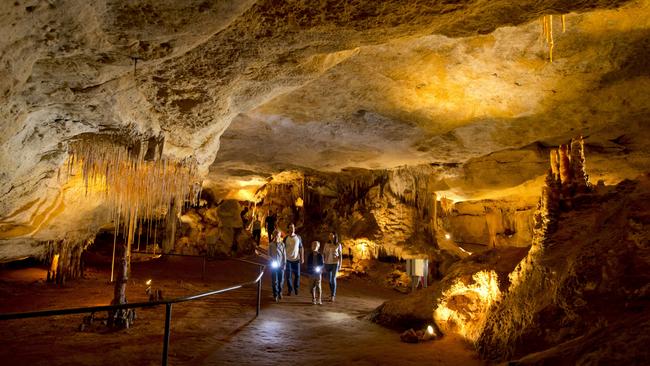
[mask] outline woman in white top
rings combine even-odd
[[[323,252],[325,271],[327,272],[328,276],[329,285],[331,293],[330,301],[335,302],[337,284],[336,281],[336,275],[342,264],[342,247],[338,240],[338,236],[333,232],[329,232],[329,239],[325,244],[323,248]]]

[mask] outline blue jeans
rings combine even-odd
[[[336,277],[338,270],[338,263],[334,263],[336,264],[325,264],[325,270],[327,271],[329,284],[331,295],[332,297],[336,296],[336,290],[337,286]]]
[[[282,291],[283,284],[284,278],[284,269],[280,268],[276,269],[271,270],[272,289],[274,298],[280,295]]]
[[[299,294],[298,293],[300,282],[300,260],[294,262],[287,260],[286,278],[288,290],[289,294],[290,293],[295,291],[295,294]],[[291,283],[293,279],[293,284]]]

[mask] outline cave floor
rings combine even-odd
[[[375,286],[366,279],[356,278],[339,280],[337,303],[311,304],[307,278],[303,277],[300,296],[285,297],[279,304],[272,301],[269,278],[267,274],[264,278],[261,315],[255,319],[255,288],[245,288],[204,300],[173,305],[170,347],[170,364],[270,365],[287,363],[304,364],[408,365],[412,364],[463,365],[482,364],[473,349],[460,339],[450,336],[437,341],[418,344],[400,343],[398,333],[362,319],[364,315],[387,299],[404,296],[395,291]],[[138,318],[133,328],[117,332],[108,331],[98,320],[82,333],[78,330],[83,314],[31,319],[3,321],[0,331],[2,364],[58,365],[160,364],[164,323],[164,307],[138,310]],[[84,279],[71,282],[61,288],[43,282],[45,270],[33,268],[0,270],[0,312],[26,311],[108,304],[111,298],[110,267],[98,265],[89,268]],[[166,298],[176,297],[223,287],[252,279],[256,271],[255,266],[231,260],[208,261],[205,279],[201,280],[201,261],[195,258],[168,257],[156,260],[134,263],[128,287],[128,300],[133,302],[146,300],[144,281],[152,277],[155,288],[161,288]],[[329,291],[324,281],[324,295]]]

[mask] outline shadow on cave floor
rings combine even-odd
[[[307,278],[303,276],[300,295],[285,297],[279,305],[273,302],[270,289],[270,276],[264,276],[261,315],[255,319],[255,288],[246,288],[206,300],[177,304],[173,308],[170,347],[170,364],[270,365],[287,363],[320,365],[325,364],[389,365],[399,364],[468,365],[481,363],[473,349],[460,339],[446,337],[438,341],[419,344],[400,343],[398,333],[362,319],[365,315],[386,300],[404,295],[392,290],[375,286],[364,278],[339,279],[337,303],[324,302],[321,306],[311,304]],[[164,307],[138,310],[138,317],[133,328],[118,332],[107,332],[99,320],[84,333],[78,330],[83,314],[44,318],[4,321],[0,329],[0,358],[10,364],[43,364],[54,365],[71,364],[100,365],[108,363],[127,364],[159,364],[162,347]],[[110,268],[100,266],[89,268],[84,279],[73,281],[60,288],[43,282],[45,271],[26,268],[0,270],[0,312],[26,311],[108,304],[111,298]],[[190,260],[171,257],[161,260],[133,264],[133,272],[127,288],[128,299],[132,302],[145,300],[144,283],[150,277],[167,298],[181,296],[226,286],[252,278],[257,270],[252,266],[230,260],[208,261],[206,279],[202,281],[199,276],[200,266]],[[324,280],[323,287],[325,296],[330,292]],[[105,314],[96,314],[100,320]]]

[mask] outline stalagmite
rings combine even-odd
[[[581,135],[580,137],[571,140],[570,156],[573,179],[575,185],[578,192],[584,192],[588,190],[589,184],[589,178],[586,172],[585,168],[584,141]]]
[[[487,229],[488,229],[490,243],[489,244],[493,249],[496,245],[497,240],[496,239],[498,229],[502,226],[502,216],[500,211],[493,210],[489,210],[485,216]]]
[[[551,149],[550,154],[550,160],[551,172],[554,178],[554,179],[559,180],[560,178],[559,157],[559,153],[557,149]]]
[[[566,145],[561,145],[558,152],[559,154],[558,159],[559,157],[559,166],[560,180],[563,185],[567,185],[571,184],[572,180],[572,170],[570,164],[570,160],[569,147]]]

